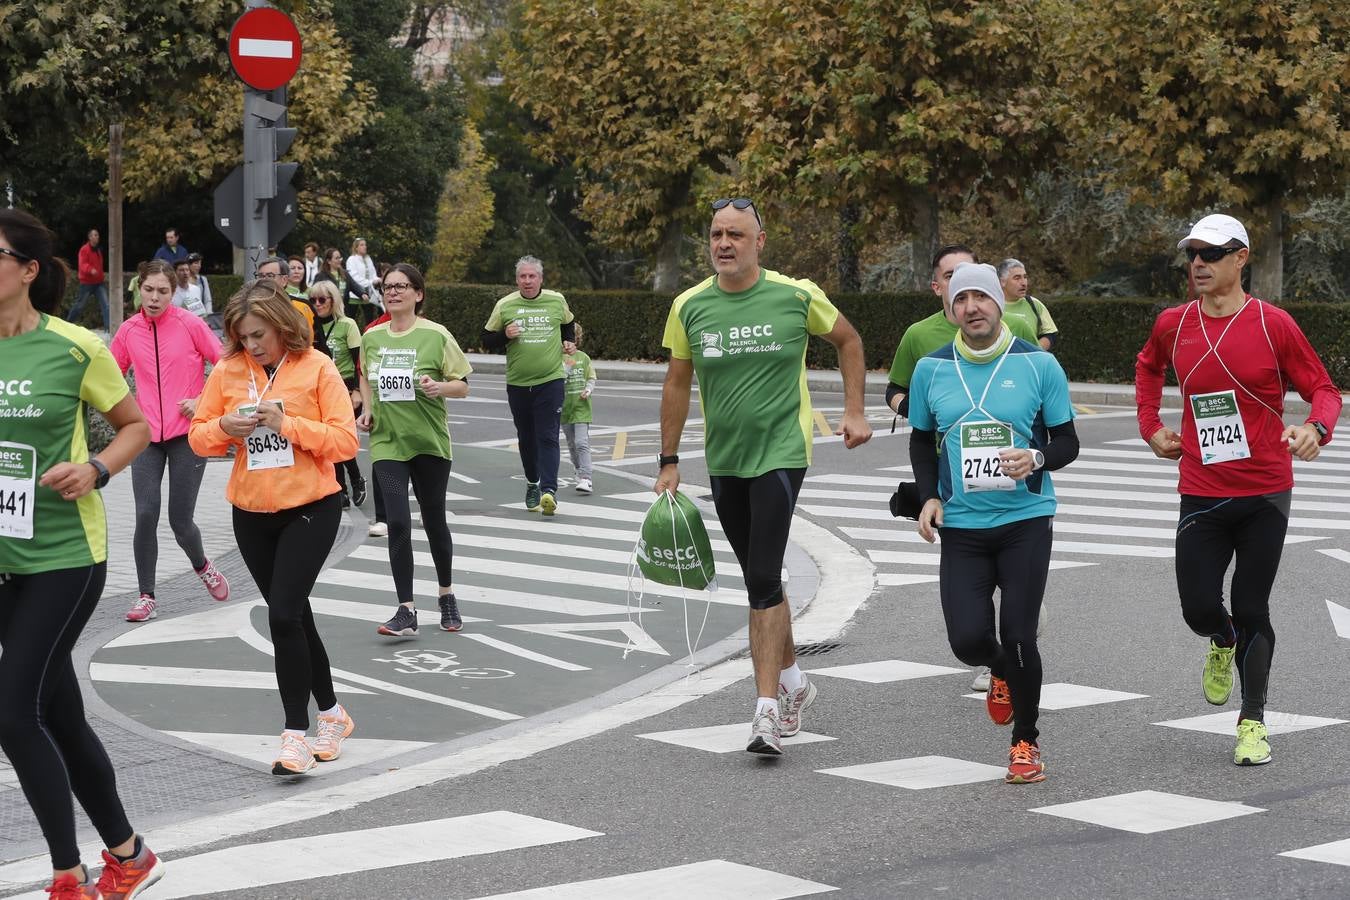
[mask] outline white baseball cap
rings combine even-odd
[[[1239,240],[1244,247],[1250,248],[1248,234],[1242,223],[1235,218],[1224,214],[1214,214],[1205,217],[1193,224],[1189,234],[1177,244],[1178,249],[1184,249],[1192,239],[1216,246],[1223,246],[1233,240]]]
[[[1005,308],[1005,296],[997,276],[996,270],[992,265],[963,262],[957,265],[949,282],[948,295],[953,301],[964,291],[973,290],[984,294],[996,301],[1001,311]]]

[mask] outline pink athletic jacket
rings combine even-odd
[[[110,349],[123,373],[134,367],[137,401],[150,426],[152,442],[162,442],[188,433],[191,419],[182,415],[178,407],[179,400],[197,398],[204,387],[204,363],[218,363],[221,353],[220,341],[202,319],[179,307],[169,306],[159,318],[150,318],[142,309],[124,322],[113,339]]]

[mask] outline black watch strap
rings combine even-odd
[[[1327,435],[1328,430],[1324,423],[1319,420],[1312,420],[1308,422],[1317,432],[1320,439],[1325,439]]]
[[[664,467],[668,465],[674,465],[679,463],[679,456],[676,454],[666,455],[661,453],[658,457],[658,462],[660,467]]]
[[[88,461],[97,471],[97,475],[95,485],[95,489],[102,489],[107,485],[110,479],[110,473],[106,466],[99,460],[92,458]]]

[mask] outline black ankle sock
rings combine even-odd
[[[130,856],[123,856],[119,854],[111,854],[120,862],[125,863],[130,861],[140,854],[143,848],[142,840],[141,836],[137,835],[134,842],[133,851]]]

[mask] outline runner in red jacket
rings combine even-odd
[[[1207,702],[1225,704],[1232,691],[1234,658],[1238,660],[1242,701],[1234,761],[1240,765],[1260,765],[1271,759],[1263,717],[1274,639],[1268,604],[1287,529],[1293,485],[1292,459],[1313,460],[1330,437],[1343,402],[1321,362],[1290,314],[1244,292],[1240,277],[1250,255],[1247,232],[1239,221],[1223,214],[1203,217],[1177,246],[1185,252],[1200,299],[1161,312],[1135,366],[1139,431],[1158,457],[1180,460],[1180,510],[1174,562],[1183,615],[1191,630],[1211,640],[1202,680]],[[1175,370],[1184,401],[1180,435],[1165,426],[1158,414],[1167,366]],[[1291,385],[1312,407],[1304,423],[1285,424],[1283,397]],[[1230,615],[1223,605],[1223,577],[1235,556]]]

